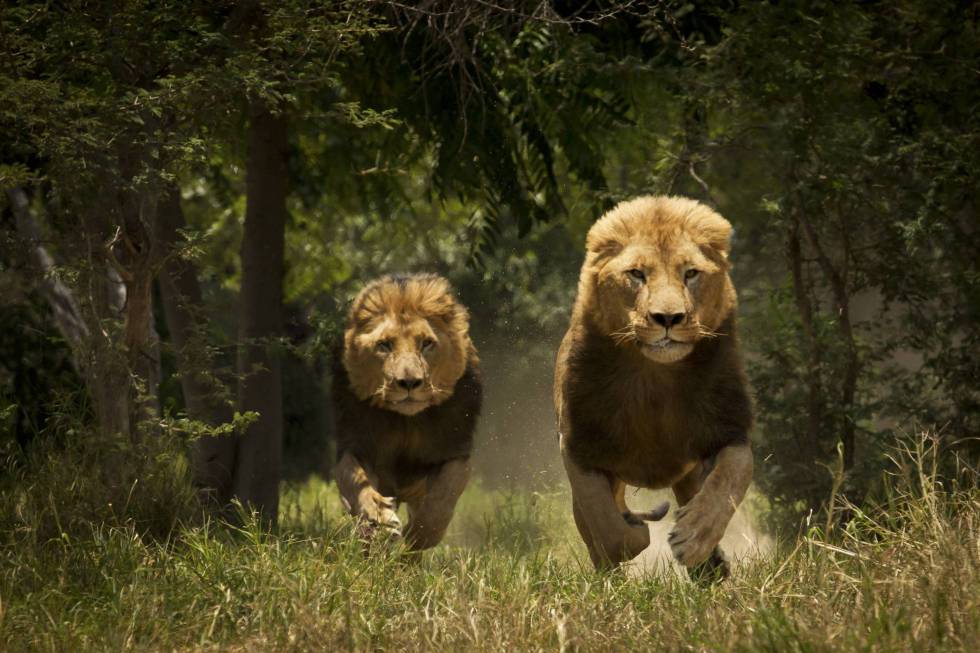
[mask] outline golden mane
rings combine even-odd
[[[722,255],[725,261],[730,248],[731,224],[710,208],[694,200],[673,196],[648,196],[620,203],[596,222],[589,232],[586,245],[589,255],[599,258],[614,255],[632,242],[643,241],[665,248],[682,233],[691,237],[698,245],[709,247]]]
[[[385,315],[397,316],[416,315],[425,319],[440,320],[462,337],[468,338],[468,312],[456,301],[448,281],[436,274],[418,274],[414,275],[386,275],[371,282],[360,292],[353,302],[350,315],[350,325],[361,329]]]

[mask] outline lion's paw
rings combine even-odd
[[[686,569],[690,579],[696,583],[703,585],[710,585],[724,580],[730,577],[731,573],[729,564],[720,548],[717,546],[707,560]]]
[[[363,507],[360,516],[358,528],[358,534],[363,540],[372,539],[379,534],[397,538],[402,536],[402,524],[394,508],[394,498],[384,497],[379,494],[370,502],[366,502]]]
[[[400,521],[396,515],[391,515],[383,521],[374,519],[362,518],[358,521],[357,532],[359,538],[363,540],[372,540],[380,536],[391,538],[400,538],[402,535],[402,526]]]
[[[697,501],[697,497],[677,512],[677,522],[668,537],[668,542],[675,557],[684,567],[690,567],[708,559],[723,536],[731,515],[724,509]]]

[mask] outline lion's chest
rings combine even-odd
[[[400,488],[413,484],[419,479],[430,474],[447,460],[469,455],[472,445],[470,436],[453,425],[440,424],[436,425],[421,419],[406,419],[387,429],[380,429],[374,433],[375,446],[374,467],[383,484],[390,487],[395,495]]]
[[[350,451],[378,480],[382,492],[393,496],[399,490],[434,472],[446,461],[470,456],[473,445],[473,435],[482,400],[482,393],[477,370],[471,365],[457,383],[453,395],[446,401],[410,417],[375,407],[357,398],[350,389],[343,368],[339,368],[334,389],[338,452]]]
[[[651,380],[639,378],[614,379],[593,389],[590,397],[575,397],[568,407],[572,419],[571,438],[571,453],[583,465],[604,470],[634,486],[654,488],[669,486],[685,475],[697,463],[696,450],[692,445],[697,438],[698,420],[692,413],[693,407],[678,388],[665,387]]]

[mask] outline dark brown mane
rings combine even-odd
[[[357,397],[351,390],[346,372],[338,354],[335,358],[332,394],[337,437],[337,459],[345,452],[350,452],[360,460],[373,462],[380,479],[391,480],[383,485],[407,486],[448,460],[470,456],[473,446],[473,437],[482,402],[482,386],[478,369],[470,365],[457,383],[453,395],[440,405],[433,406],[415,416],[406,416],[373,406]],[[380,491],[394,494],[395,487],[383,487]]]
[[[724,446],[744,440],[752,422],[751,405],[734,335],[726,335],[700,341],[687,359],[668,367],[652,365],[637,352],[617,345],[607,336],[584,327],[569,351],[563,389],[568,406],[568,416],[576,426],[568,443],[569,453],[582,465],[617,473],[643,487],[667,487],[674,479],[674,470],[687,460],[709,458]],[[734,334],[735,318],[730,316],[719,331],[726,334]],[[647,451],[656,462],[650,464]]]

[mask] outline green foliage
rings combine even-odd
[[[458,199],[480,207],[470,224],[474,227],[472,250],[479,258],[492,252],[503,223],[512,218],[521,236],[529,232],[534,221],[545,221],[568,212],[564,175],[594,191],[604,190],[602,136],[615,127],[628,123],[627,81],[634,68],[632,61],[611,59],[590,39],[560,21],[531,20],[518,24],[499,18],[495,21],[456,26],[475,46],[462,55],[454,38],[431,24],[407,32],[379,32],[362,58],[345,67],[344,85],[379,108],[393,107],[403,126],[410,130],[420,156],[431,157],[431,189],[440,199]],[[602,197],[592,196],[590,208],[594,214]]]
[[[52,190],[63,203],[75,203],[105,187],[139,188],[172,180],[176,174],[204,163],[215,135],[227,140],[241,124],[246,99],[284,108],[335,84],[334,59],[377,30],[362,3],[342,2],[328,6],[297,0],[263,8],[260,16],[251,14],[250,4],[181,2],[135,2],[103,12],[84,5],[64,7],[43,3],[21,3],[0,13],[5,35],[0,81],[0,116],[8,127],[1,144],[10,179],[26,177],[22,162],[28,160],[35,177],[52,182]],[[389,114],[359,111],[356,101],[337,105],[336,115],[359,124],[387,123]]]
[[[122,436],[107,438],[94,433],[88,425],[60,423],[59,437],[37,437],[27,452],[7,451],[5,473],[0,479],[0,490],[4,497],[4,507],[0,517],[0,527],[10,538],[4,546],[43,547],[54,541],[68,548],[86,540],[101,529],[130,529],[134,535],[167,539],[180,522],[191,523],[199,517],[197,501],[192,488],[181,441],[168,430],[135,443]]]
[[[977,368],[962,347],[975,351],[977,298],[977,175],[980,170],[977,123],[970,117],[980,98],[972,64],[979,51],[974,10],[962,4],[931,5],[912,1],[884,5],[861,3],[755,4],[709,11],[722,26],[716,41],[697,32],[677,77],[692,89],[671,97],[673,105],[701,107],[673,140],[678,162],[687,156],[704,182],[702,189],[689,180],[694,193],[712,198],[736,225],[734,261],[742,292],[743,336],[749,348],[749,369],[757,395],[762,483],[784,515],[799,515],[820,506],[830,489],[838,442],[844,442],[849,496],[861,498],[882,464],[883,445],[896,437],[894,428],[913,420],[950,425],[944,432],[951,442],[978,433]]]
[[[0,447],[7,449],[14,444],[25,446],[39,433],[51,429],[61,416],[72,415],[84,420],[89,418],[81,381],[72,365],[71,353],[60,337],[51,327],[50,310],[33,291],[16,301],[12,298],[0,306]]]
[[[258,419],[258,414],[253,411],[247,411],[243,413],[235,412],[229,422],[217,425],[209,425],[200,421],[185,417],[177,417],[162,421],[160,425],[165,431],[181,439],[190,440],[207,437],[219,437],[239,434]]]
[[[105,279],[106,243],[144,199],[179,181],[190,226],[183,249],[201,268],[208,321],[198,357],[209,376],[226,379],[236,345],[247,106],[260,104],[287,113],[290,127],[290,218],[286,235],[287,454],[298,477],[321,468],[329,454],[324,406],[329,356],[348,302],[366,280],[385,272],[433,270],[448,276],[473,314],[473,334],[484,358],[488,402],[481,428],[488,487],[547,476],[555,469],[549,369],[573,296],[584,234],[599,210],[618,199],[649,192],[682,193],[715,204],[736,226],[733,256],[748,369],[757,393],[758,482],[768,492],[774,523],[790,523],[824,505],[834,486],[839,450],[844,456],[843,492],[856,503],[873,490],[889,444],[908,423],[940,424],[950,452],[976,457],[980,418],[980,274],[977,182],[980,167],[977,15],[968,3],[895,2],[589,4],[585,9],[530,3],[323,3],[291,0],[278,3],[127,2],[108,11],[85,4],[19,3],[0,9],[0,186],[30,185],[36,209],[46,221],[45,244],[65,267],[64,279],[87,301],[101,296],[90,287]],[[76,382],[36,303],[4,297],[0,346],[0,417],[7,432],[61,428],[46,396]],[[165,409],[182,408],[171,376]],[[116,338],[120,326],[101,314],[99,325]],[[36,371],[38,383],[14,383],[15,375]]]

